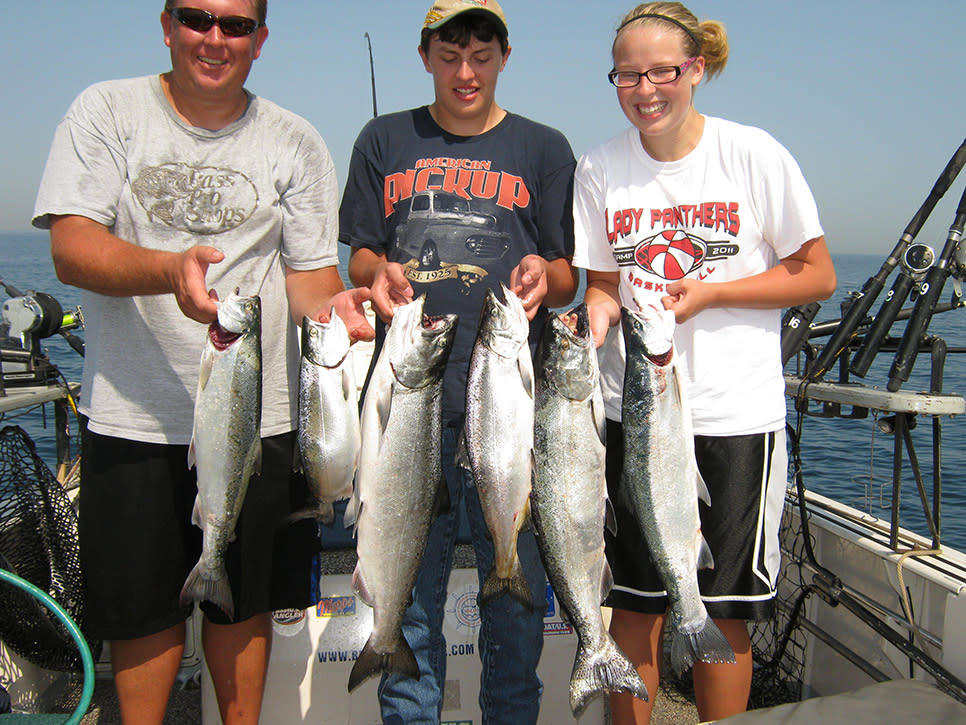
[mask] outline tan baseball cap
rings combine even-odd
[[[423,29],[434,29],[438,28],[456,16],[467,11],[478,11],[489,12],[496,16],[508,31],[508,24],[502,9],[496,0],[439,0],[430,8],[423,25]]]

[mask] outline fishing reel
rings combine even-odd
[[[73,348],[83,355],[83,341],[70,334],[70,330],[84,327],[83,315],[80,307],[65,311],[57,300],[47,293],[28,291],[5,300],[0,308],[0,372],[2,376],[2,387],[41,385],[47,385],[58,377],[57,369],[48,360],[40,345],[40,341],[58,333],[64,335]]]

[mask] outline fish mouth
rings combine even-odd
[[[422,318],[422,327],[428,331],[435,331],[448,325],[450,321],[450,316],[442,315],[434,315],[424,314]]]
[[[671,362],[673,355],[673,347],[663,353],[655,354],[645,353],[645,358],[657,367],[663,367],[667,365]]]
[[[209,326],[208,335],[213,345],[217,350],[222,351],[227,349],[237,340],[243,335],[239,332],[234,332],[226,329],[217,324],[213,324]]]
[[[569,321],[563,324],[580,342],[588,343],[591,338],[591,333],[589,317],[586,303],[580,303],[565,314]]]

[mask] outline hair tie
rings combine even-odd
[[[691,30],[684,24],[676,19],[662,14],[652,13],[642,13],[631,18],[622,23],[615,32],[618,33],[627,25],[638,20],[649,18],[654,18],[664,20],[677,26],[683,30],[694,43],[700,53],[701,47],[701,43]]]

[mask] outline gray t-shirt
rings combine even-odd
[[[208,270],[206,284],[224,298],[237,287],[242,295],[260,294],[262,300],[263,396],[262,436],[274,435],[295,429],[299,356],[297,330],[288,313],[284,269],[310,270],[337,265],[337,183],[333,164],[322,138],[306,120],[250,93],[248,110],[238,121],[216,132],[193,127],[181,120],[168,103],[157,76],[101,82],[85,90],[74,102],[57,128],[35,205],[33,223],[37,228],[49,228],[48,215],[80,215],[105,225],[118,237],[143,247],[179,252],[199,243],[220,249],[226,259]],[[206,327],[183,316],[172,294],[117,298],[84,291],[81,300],[86,320],[87,351],[82,382],[82,412],[90,417],[90,428],[97,433],[148,442],[182,444],[190,442],[193,402]]]

